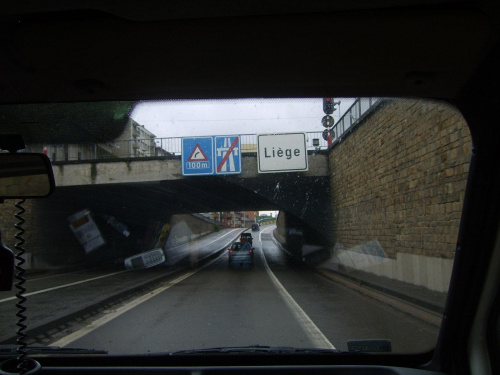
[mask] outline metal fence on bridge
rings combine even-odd
[[[182,137],[156,137],[154,138],[138,138],[127,140],[122,140],[96,144],[85,143],[75,144],[52,144],[48,145],[38,144],[27,145],[26,152],[33,152],[46,153],[53,162],[78,161],[99,160],[121,158],[160,157],[180,157],[182,150]],[[335,124],[332,129],[332,144],[337,143],[359,122],[380,102],[380,98],[358,98]],[[310,151],[327,149],[328,145],[323,131],[307,132],[307,147]],[[257,134],[241,134],[241,153],[257,153]]]
[[[82,143],[76,144],[52,144],[48,145],[38,144],[27,145],[26,152],[31,152],[46,153],[52,162],[63,161],[78,161],[99,160],[121,158],[162,157],[180,157],[182,150],[182,137],[158,137],[156,138],[123,140],[97,144]],[[309,150],[327,149],[327,143],[322,137],[322,132],[307,132],[307,146]],[[243,154],[257,152],[257,134],[241,134],[241,150]]]
[[[332,136],[332,144],[335,144],[339,142],[358,124],[382,102],[383,98],[357,98],[353,103],[337,122],[336,122],[332,128],[333,133]]]

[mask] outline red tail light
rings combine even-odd
[[[252,253],[253,253],[253,249],[250,249],[249,252]]]
[[[234,251],[232,249],[228,251],[231,253]]]

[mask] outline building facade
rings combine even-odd
[[[147,157],[156,156],[156,150],[155,135],[144,127],[132,119],[129,119],[122,134],[107,147],[110,147],[110,152],[115,155],[122,158],[131,157]]]
[[[252,211],[226,211],[222,212],[215,212],[211,213],[213,220],[220,222],[222,226],[228,227],[239,228],[250,228],[255,221],[258,212]]]
[[[26,152],[44,153],[50,158],[52,162],[63,161],[71,161],[122,158],[136,157],[169,156],[170,154],[156,145],[154,134],[132,119],[129,119],[122,134],[115,141],[98,144],[51,144],[43,145],[41,144],[27,145]]]

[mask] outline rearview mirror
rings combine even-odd
[[[49,158],[45,154],[29,153],[0,153],[0,199],[21,198],[41,198],[46,197],[52,194],[55,188],[54,176]]]

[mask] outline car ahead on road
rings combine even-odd
[[[230,266],[235,265],[248,265],[253,266],[254,262],[254,249],[248,241],[243,243],[239,242],[235,242],[228,248],[228,262]]]
[[[251,246],[253,243],[253,238],[251,234],[252,233],[244,232],[240,234],[240,241],[242,244],[246,242],[248,242]]]
[[[259,224],[255,223],[253,223],[252,226],[252,231],[259,231]]]

